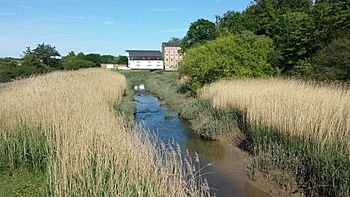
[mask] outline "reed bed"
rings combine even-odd
[[[181,157],[178,150],[168,149],[154,146],[151,141],[152,136],[149,136],[139,128],[132,129],[128,127],[122,114],[113,111],[113,104],[120,102],[127,86],[125,78],[120,74],[97,69],[87,69],[70,72],[56,72],[15,82],[11,87],[0,91],[0,171],[12,171],[24,168],[34,173],[45,173],[47,177],[47,195],[52,196],[209,196],[209,185],[199,177],[200,171],[196,171],[196,163]]]
[[[281,168],[287,168],[292,169],[295,175],[301,177],[304,189],[311,194],[318,193],[322,195],[339,196],[350,196],[350,179],[350,89],[346,86],[335,84],[320,84],[313,82],[306,82],[295,80],[273,79],[236,79],[234,80],[223,80],[204,87],[199,94],[201,99],[211,100],[214,107],[218,109],[227,108],[238,109],[243,115],[245,124],[243,127],[252,146],[254,154],[259,155],[265,164],[277,165]]]

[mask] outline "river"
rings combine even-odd
[[[161,106],[157,98],[143,91],[137,91],[135,98],[137,105],[137,112],[135,116],[135,123],[141,124],[146,129],[156,134],[162,141],[166,143],[170,140],[174,139],[183,149],[187,149],[191,154],[198,153],[202,167],[210,163],[213,165],[207,167],[202,171],[203,177],[207,179],[210,187],[214,189],[210,190],[218,196],[230,196],[241,197],[270,196],[269,194],[260,190],[253,186],[246,176],[244,171],[246,163],[242,161],[243,157],[227,145],[214,141],[209,141],[201,138],[193,133],[189,122],[183,119],[181,119],[177,113],[168,109],[164,106]],[[182,154],[186,154],[184,150]]]

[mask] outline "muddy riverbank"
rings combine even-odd
[[[256,181],[253,181],[248,178],[246,168],[251,160],[249,154],[240,150],[235,144],[225,141],[209,141],[194,135],[189,122],[179,117],[178,113],[170,110],[164,106],[161,106],[157,98],[144,92],[139,91],[135,97],[137,108],[137,112],[135,116],[135,123],[140,124],[144,127],[157,135],[163,142],[167,142],[173,140],[182,147],[184,155],[187,149],[191,155],[199,154],[201,166],[205,167],[201,172],[202,176],[207,179],[212,190],[218,196],[236,196],[240,197],[267,196],[289,196],[276,190],[270,185],[260,178]]]

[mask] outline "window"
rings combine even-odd
[[[166,61],[168,61],[168,58],[166,58]]]

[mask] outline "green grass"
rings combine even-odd
[[[0,196],[7,197],[15,197],[19,196],[32,197],[36,197],[45,196],[46,182],[46,178],[45,174],[35,174],[35,175],[26,171],[17,170],[17,173],[5,174],[7,173],[0,173]]]
[[[192,126],[196,133],[208,139],[218,139],[219,136],[234,130],[237,126],[236,118],[237,112],[230,109],[218,110],[214,109],[210,101],[206,101],[200,100],[191,96],[182,94],[183,87],[178,83],[179,75],[177,72],[166,72],[134,71],[129,71],[125,72],[122,72],[127,78],[130,88],[141,83],[145,84],[146,91],[150,92],[159,98],[161,103],[176,111],[184,118],[192,122]],[[128,115],[128,114],[130,110],[125,110]],[[124,105],[129,105],[126,101]]]
[[[214,109],[211,102],[182,94],[183,87],[178,83],[179,75],[175,72],[160,72],[156,73],[146,72],[138,72],[134,73],[130,72],[127,77],[133,79],[142,79],[147,91],[155,95],[160,98],[162,103],[167,105],[172,109],[180,113],[182,117],[191,121],[193,129],[200,135],[210,139],[216,139],[220,136],[240,130],[247,136],[246,141],[242,143],[242,148],[250,152],[254,159],[252,163],[248,166],[248,174],[253,180],[257,171],[265,172],[271,175],[272,172],[281,171],[282,173],[272,176],[279,186],[287,189],[293,180],[298,184],[299,190],[304,192],[308,196],[313,196],[317,195],[326,196],[350,196],[350,165],[348,156],[340,154],[338,150],[345,147],[338,147],[342,144],[335,142],[325,145],[321,150],[315,143],[310,140],[284,134],[280,131],[253,125],[249,125],[245,119],[245,113],[234,108],[218,109]]]

